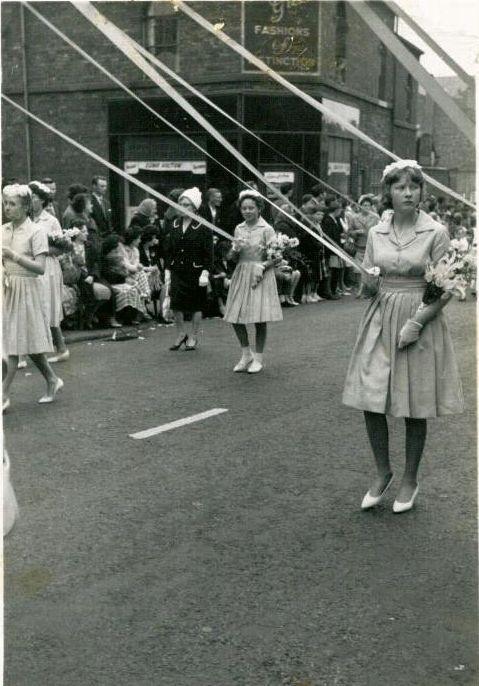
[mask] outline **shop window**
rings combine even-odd
[[[405,88],[406,94],[406,100],[405,117],[407,122],[413,122],[413,110],[414,88],[414,80],[412,76],[408,74]]]
[[[145,32],[146,46],[149,51],[167,64],[172,67],[177,67],[178,43],[178,18],[177,14],[164,14],[164,9],[161,3],[155,2],[151,2],[147,12]]]
[[[383,101],[387,99],[386,93],[387,73],[387,50],[384,44],[380,42],[379,47],[379,63],[380,67],[378,83],[378,99],[383,100]]]
[[[346,7],[346,3],[342,1],[336,3],[336,20],[335,43],[335,73],[336,79],[342,83],[345,83],[346,79],[346,67],[347,63],[346,58],[347,36],[348,29],[347,24]]]

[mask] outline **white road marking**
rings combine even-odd
[[[143,439],[174,429],[193,423],[227,412],[229,409],[221,408],[213,408],[213,409],[187,417],[139,432],[131,434],[128,436],[134,439]]]

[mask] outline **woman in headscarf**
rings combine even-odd
[[[141,229],[149,225],[155,224],[158,217],[157,202],[151,198],[145,198],[136,209],[131,219],[129,228],[136,227]]]
[[[32,192],[27,185],[7,185],[3,190],[4,213],[8,221],[2,228],[2,258],[4,270],[3,319],[3,354],[6,361],[6,371],[3,381],[3,412],[10,407],[10,388],[17,370],[19,356],[28,354],[47,382],[47,393],[38,401],[42,403],[51,403],[63,386],[63,381],[56,376],[47,359],[47,353],[53,352],[53,344],[44,299],[44,290],[39,277],[44,274],[49,250],[47,234],[38,223],[34,223],[30,218],[32,207]]]
[[[171,310],[173,310],[177,329],[177,339],[170,349],[177,351],[185,344],[185,350],[191,351],[196,349],[203,310],[206,306],[207,287],[213,266],[213,237],[211,231],[184,213],[175,220],[167,241],[165,281],[170,281]],[[194,187],[183,191],[177,203],[187,210],[196,214],[201,206],[202,196],[198,188]],[[185,332],[185,315],[191,316],[192,325],[190,335]]]

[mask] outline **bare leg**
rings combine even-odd
[[[66,345],[64,339],[63,334],[60,327],[50,327],[51,332],[54,345],[58,353],[62,354],[62,353],[66,352]]]
[[[47,383],[47,396],[53,397],[55,394],[55,387],[59,379],[53,370],[49,363],[45,354],[31,354],[30,358],[41,373],[45,379]]]
[[[249,348],[249,340],[246,325],[242,324],[233,324],[233,328],[239,342],[242,348]]]
[[[9,390],[17,371],[18,361],[18,356],[9,355],[6,361],[6,364],[3,370],[4,372],[4,376],[2,384],[3,394],[3,403],[9,398]]]
[[[200,328],[202,320],[202,313],[201,311],[197,311],[192,314],[192,337],[195,341],[198,339],[199,333]]]
[[[255,349],[257,354],[263,354],[266,341],[267,333],[267,325],[264,321],[263,323],[255,323],[256,334]]]
[[[389,457],[389,436],[387,420],[385,414],[376,413],[365,411],[364,413],[367,432],[369,440],[375,460],[378,477],[373,483],[369,490],[370,496],[378,496],[383,490],[391,476],[391,469]]]
[[[406,432],[406,459],[405,470],[398,495],[397,500],[400,502],[409,502],[417,485],[417,476],[420,463],[423,454],[427,432],[427,422],[425,419],[405,418]]]
[[[246,372],[254,357],[250,348],[248,334],[246,325],[242,324],[233,324],[233,328],[237,338],[241,346],[242,354],[241,358],[238,364],[235,366],[233,371],[238,372]]]
[[[186,334],[185,329],[184,317],[183,312],[177,311],[173,311],[177,332],[176,346],[184,339]]]

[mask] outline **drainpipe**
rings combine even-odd
[[[23,4],[20,4],[20,18],[21,38],[22,60],[23,97],[23,105],[26,110],[29,110],[28,81],[27,60],[26,42],[25,19],[25,10]],[[29,182],[32,178],[31,169],[31,139],[29,118],[25,116],[25,140],[26,156],[27,176]]]

